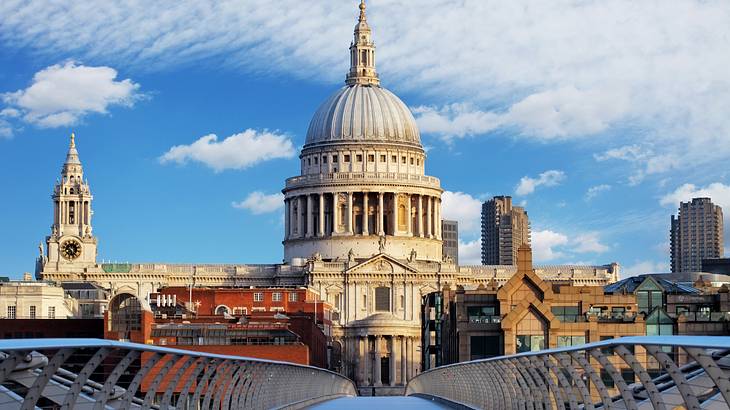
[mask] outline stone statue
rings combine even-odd
[[[53,237],[57,237],[58,235],[58,231],[56,225],[53,225],[52,228],[52,235]]]
[[[321,253],[317,251],[316,253],[315,251],[311,258],[311,260],[316,261],[321,261],[322,259],[322,257]]]
[[[39,252],[39,255],[42,259],[44,256],[44,248],[42,242],[39,242],[38,248]]]
[[[410,254],[410,256],[408,260],[410,262],[415,262],[417,257],[417,253],[415,249],[412,248]]]
[[[355,261],[355,254],[353,249],[351,247],[350,249],[347,256],[348,258],[348,262],[352,263],[353,262]]]
[[[386,246],[387,240],[385,236],[380,236],[378,242],[379,249],[379,253],[384,253]]]
[[[442,258],[442,260],[444,263],[451,264],[453,263],[453,258],[448,254],[444,254]]]
[[[85,231],[85,236],[87,237],[91,237],[91,227],[87,225]]]

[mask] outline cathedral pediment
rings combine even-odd
[[[415,268],[396,259],[386,254],[378,254],[355,265],[346,269],[345,274],[371,274],[375,273],[388,274],[418,273],[418,272]]]

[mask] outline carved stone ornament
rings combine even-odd
[[[338,196],[338,202],[341,204],[343,204],[347,202],[347,194],[343,193],[339,193]]]
[[[392,265],[386,261],[382,260],[380,260],[375,264],[374,269],[375,271],[382,272],[388,272],[392,271]]]

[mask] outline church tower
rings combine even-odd
[[[44,273],[49,271],[66,272],[82,272],[83,268],[96,264],[97,240],[92,233],[92,197],[88,182],[84,179],[83,170],[75,143],[75,135],[71,134],[69,149],[61,173],[61,178],[56,183],[52,196],[54,213],[50,236],[46,237],[47,251],[44,256],[41,244],[40,249],[39,267]]]

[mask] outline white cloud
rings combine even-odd
[[[713,203],[719,205],[724,209],[730,209],[730,186],[719,182],[709,184],[705,187],[698,187],[693,184],[685,184],[679,187],[674,191],[663,196],[660,200],[660,204],[664,206],[669,206],[678,208],[680,202],[685,202],[689,201],[693,198],[702,197],[708,197],[712,199]]]
[[[610,247],[602,243],[598,233],[596,232],[587,232],[574,235],[570,235],[550,230],[540,230],[532,233],[532,244],[534,259],[538,262],[546,262],[569,257],[574,257],[578,254],[583,254],[590,253],[599,254],[608,251]]]
[[[516,186],[515,191],[516,195],[527,195],[532,193],[540,186],[552,187],[560,184],[565,178],[565,174],[563,171],[555,170],[549,170],[542,173],[536,178],[528,177],[529,176],[522,177],[518,185]]]
[[[696,166],[730,157],[730,87],[728,41],[730,37],[730,3],[721,1],[678,0],[668,2],[663,0],[594,2],[513,0],[504,2],[423,0],[419,2],[385,1],[369,4],[368,14],[378,46],[378,69],[385,85],[420,94],[431,108],[418,114],[424,131],[452,137],[480,134],[505,125],[518,127],[523,136],[541,139],[576,138],[620,130],[592,141],[602,147],[629,144],[653,147],[653,156]],[[231,1],[207,2],[179,0],[172,6],[166,2],[120,2],[101,0],[91,7],[84,2],[60,2],[7,0],[0,3],[0,37],[4,45],[47,55],[78,55],[87,59],[156,70],[203,62],[212,66],[263,73],[282,73],[322,81],[341,81],[347,68],[347,49],[357,11],[354,4],[324,0],[307,2],[306,8],[297,0],[249,0],[243,5]],[[637,184],[644,176],[667,169],[665,161],[657,160],[654,165],[642,164],[632,180]],[[98,9],[105,10],[105,19],[98,19]]]
[[[459,241],[459,265],[481,265],[481,239],[477,239],[472,241],[467,242]]]
[[[141,96],[138,91],[140,86],[129,79],[116,81],[117,71],[110,67],[103,66],[97,67],[87,66],[71,61],[62,64],[53,65],[38,72],[34,75],[32,84],[27,88],[13,92],[2,94],[2,100],[8,106],[0,112],[1,116],[8,118],[19,118],[28,123],[45,128],[49,128],[73,125],[90,113],[106,114],[111,106],[132,106]]]
[[[457,192],[445,191],[442,195],[442,213],[443,219],[454,220],[458,221],[459,225],[459,234],[467,237],[471,235],[478,234],[480,230],[481,218],[481,201],[470,195],[462,192]]]
[[[648,260],[638,261],[633,264],[628,266],[622,267],[621,272],[621,277],[624,278],[643,274],[654,273],[665,273],[669,271],[669,265],[665,262],[660,262]]]
[[[636,145],[626,145],[621,147],[609,149],[600,154],[594,154],[595,159],[600,162],[614,160],[636,161],[645,158],[646,154],[640,146]]]
[[[500,126],[503,122],[498,114],[478,110],[474,105],[468,104],[452,104],[440,108],[428,106],[415,107],[412,109],[417,120],[420,132],[439,134],[445,140],[483,134],[493,130]]]
[[[588,189],[585,195],[585,200],[589,201],[599,195],[600,193],[608,191],[612,188],[611,185],[605,184],[601,184],[599,185],[593,186]]]
[[[567,236],[563,234],[549,230],[540,230],[532,233],[532,238],[533,257],[535,261],[549,261],[557,258],[564,257],[563,253],[555,249],[556,248],[569,244],[569,240]]]
[[[180,164],[184,164],[190,161],[200,162],[211,168],[216,172],[220,172],[226,169],[245,169],[263,161],[280,158],[292,158],[295,154],[295,148],[290,138],[286,135],[278,134],[267,131],[260,132],[252,129],[248,129],[240,133],[232,135],[219,142],[217,136],[213,134],[206,135],[189,145],[182,145],[174,146],[159,158],[161,163],[174,162]]]
[[[610,247],[600,242],[599,234],[596,232],[589,232],[587,233],[579,234],[574,238],[572,242],[575,246],[574,251],[580,253],[602,253],[608,251]]]
[[[247,210],[256,215],[264,214],[274,212],[279,210],[283,207],[284,201],[284,196],[280,193],[268,194],[258,191],[253,191],[243,201],[231,203],[234,208]]]
[[[0,118],[0,139],[5,138],[11,138],[13,135],[13,130],[10,124],[6,121]]]

